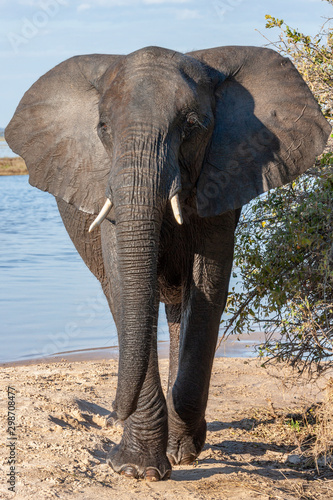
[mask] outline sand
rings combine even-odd
[[[208,429],[206,445],[199,458],[193,465],[174,467],[170,480],[154,483],[125,478],[115,474],[106,463],[105,456],[110,447],[121,440],[121,429],[108,427],[106,419],[115,395],[117,379],[117,360],[65,361],[6,367],[0,369],[1,411],[0,420],[2,481],[0,487],[0,498],[29,500],[61,498],[87,499],[217,499],[239,500],[258,499],[333,499],[333,482],[330,470],[318,471],[291,463],[293,455],[297,454],[297,435],[294,442],[277,431],[276,417],[280,411],[291,412],[304,408],[323,397],[323,390],[330,373],[315,383],[296,378],[288,367],[282,366],[262,368],[258,359],[215,358],[207,414]],[[9,464],[10,452],[15,460],[15,493],[8,490]],[[164,389],[167,382],[168,360],[161,359],[160,368]],[[8,401],[15,418],[10,420],[10,430],[7,425],[7,409]]]

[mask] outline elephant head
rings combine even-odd
[[[157,267],[159,240],[162,222],[167,216],[175,226],[182,221],[182,212],[189,206],[196,217],[212,217],[240,207],[268,189],[287,183],[310,167],[325,145],[330,129],[310,91],[291,62],[270,49],[237,46],[217,48],[184,54],[157,47],[144,48],[127,56],[105,55],[78,56],[61,63],[39,79],[24,96],[6,130],[6,139],[13,150],[26,160],[31,184],[60,198],[82,211],[98,216],[91,230],[107,217],[115,223],[118,267],[122,285],[119,291],[117,324],[120,342],[119,376],[116,408],[119,418],[125,419],[134,411],[147,370],[150,346],[157,315]],[[176,221],[172,218],[171,201]]]

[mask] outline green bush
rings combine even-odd
[[[242,285],[241,292],[232,289],[229,294],[227,308],[229,316],[223,321],[227,334],[258,330],[258,324],[266,334],[266,341],[259,349],[259,354],[268,360],[277,359],[290,362],[300,370],[333,366],[333,164],[332,143],[311,169],[291,184],[271,191],[244,208],[236,234],[235,267],[234,274]],[[332,105],[333,101],[332,77],[333,61],[332,53],[333,33],[327,21],[317,36],[311,38],[287,26],[282,20],[267,16],[267,28],[278,28],[280,32],[279,41],[273,45],[292,60],[308,84],[328,119],[333,119]],[[333,0],[326,1],[333,5]]]

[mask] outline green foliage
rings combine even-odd
[[[291,419],[286,421],[286,425],[290,426],[295,432],[300,432],[301,428],[301,426],[302,422],[299,420],[291,418]]]
[[[289,361],[301,369],[313,366],[322,367],[322,361],[329,360],[325,367],[332,365],[333,343],[333,158],[332,149],[328,148],[312,169],[291,184],[274,190],[255,200],[243,210],[236,237],[235,262],[235,271],[242,285],[242,291],[230,290],[227,306],[229,318],[223,321],[227,333],[239,333],[261,329],[265,331],[267,340],[259,349],[259,356]],[[276,27],[282,32],[277,45],[279,50],[292,59],[313,91],[327,117],[332,117],[332,54],[333,34],[329,29],[313,38],[304,35],[286,25],[283,20],[267,16],[267,28]]]
[[[291,59],[301,74],[316,97],[326,118],[333,118],[332,110],[333,106],[333,95],[332,91],[333,77],[333,56],[332,52],[333,46],[333,31],[327,25],[331,20],[327,20],[321,28],[319,33],[314,37],[307,36],[298,30],[290,27],[282,20],[266,14],[266,29],[279,28],[280,32],[279,41],[273,44],[278,51]],[[333,6],[333,0],[325,0],[330,4]]]

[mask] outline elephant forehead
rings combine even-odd
[[[160,63],[153,73],[144,65],[136,66],[134,69],[126,68],[115,76],[107,81],[107,85],[104,89],[103,96],[100,102],[100,111],[117,115],[134,109],[143,111],[146,110],[159,114],[164,108],[170,112],[173,112],[184,107],[190,108],[196,105],[198,98],[198,86],[190,79],[183,75],[181,71],[172,71],[168,66]]]
[[[207,71],[207,67],[197,59],[179,52],[159,47],[147,47],[131,53],[120,60],[116,68],[113,65],[106,74],[106,79],[110,84],[117,75],[123,75],[127,82],[136,79],[154,79],[168,83],[180,77],[188,82],[199,84],[206,84],[210,82],[210,77]]]
[[[147,61],[151,60],[152,61],[163,58],[164,60],[170,59],[177,60],[181,59],[183,55],[179,52],[170,49],[154,46],[148,46],[135,51],[126,56],[130,59],[134,59],[138,60]]]

